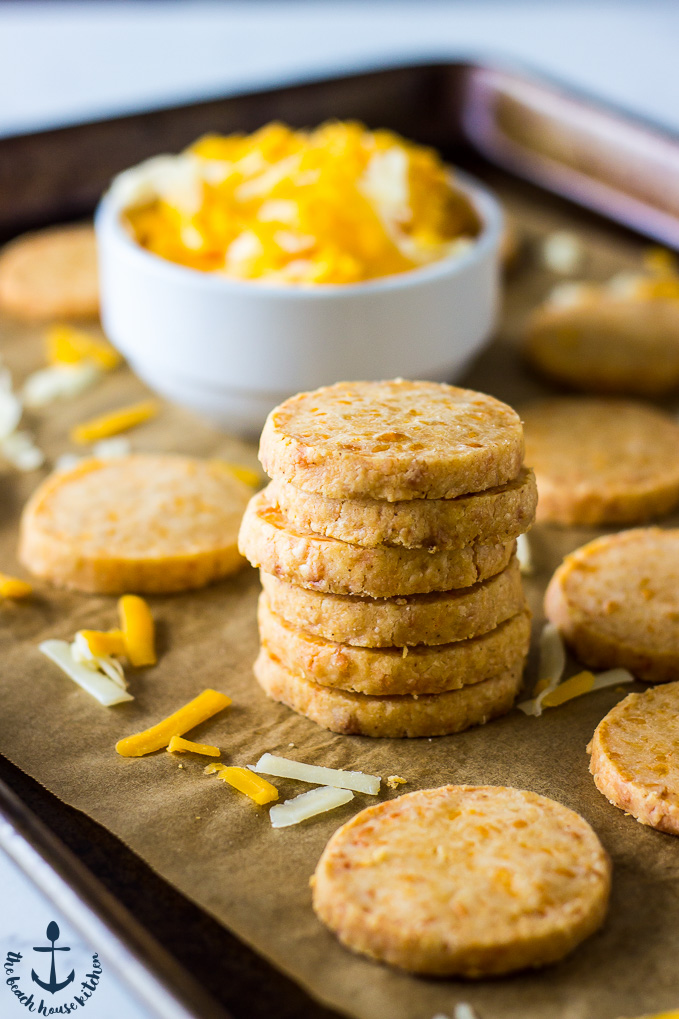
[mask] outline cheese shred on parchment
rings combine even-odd
[[[566,655],[565,646],[558,630],[552,623],[546,623],[540,635],[539,646],[538,679],[533,692],[533,699],[516,706],[525,713],[539,717],[542,713],[543,701],[548,694],[557,687],[562,678],[566,663]]]
[[[131,664],[135,667],[142,667],[155,665],[157,660],[155,649],[155,630],[154,621],[148,605],[144,599],[136,595],[123,595],[118,602],[118,609],[121,629],[125,646],[125,652]]]
[[[252,768],[253,771],[284,778],[296,779],[307,783],[353,790],[377,796],[380,789],[380,777],[353,771],[347,771],[308,764],[265,753]]]
[[[121,630],[102,631],[90,630],[82,630],[77,632],[86,643],[94,656],[99,656],[126,655],[126,650],[124,636]]]
[[[158,412],[158,403],[152,399],[121,408],[108,414],[99,416],[74,427],[71,432],[71,440],[79,444],[90,444],[120,433],[136,426],[155,416]]]
[[[281,804],[277,804],[272,807],[269,814],[272,826],[276,828],[286,827],[297,824],[312,817],[340,806],[353,799],[353,791],[326,786],[311,790]]]
[[[593,673],[587,670],[580,672],[549,691],[544,691],[541,697],[518,704],[517,707],[526,714],[539,717],[543,708],[553,708],[585,694],[608,687],[634,682],[634,676],[627,670],[620,667],[597,674]],[[540,711],[536,708],[539,699]]]
[[[73,645],[61,640],[46,640],[39,645],[39,651],[51,660],[68,676],[84,690],[106,707],[134,699],[120,682],[120,678],[116,679],[99,671],[98,663],[102,660],[96,659],[92,661],[77,660],[74,656]]]
[[[149,607],[144,599],[136,595],[123,595],[118,602],[120,628],[107,631],[89,630],[80,630],[77,636],[86,643],[94,656],[125,656],[133,667],[144,667],[156,664],[155,639],[155,624]]]
[[[270,783],[261,777],[252,773],[249,769],[240,767],[228,767],[224,766],[217,771],[217,777],[249,797],[260,806],[278,800],[278,790]]]
[[[46,336],[47,357],[51,365],[71,365],[91,362],[103,371],[110,371],[121,363],[122,357],[107,341],[90,332],[65,324],[54,324],[48,330]]]
[[[167,747],[173,735],[181,735],[208,719],[229,705],[232,701],[227,695],[211,689],[206,689],[195,698],[168,717],[145,731],[120,740],[116,745],[116,750],[122,757],[142,756]]]
[[[216,746],[194,742],[175,735],[170,741],[166,749],[172,753],[190,752],[206,756],[217,757],[221,756],[221,751]]]
[[[0,573],[0,598],[6,598],[19,600],[28,598],[32,595],[33,591],[32,585],[28,582],[21,579],[6,574]]]
[[[674,1010],[666,1011],[661,1013],[657,1013],[650,1015],[646,1015],[636,1018],[639,1019],[679,1019],[679,1009]]]
[[[233,463],[219,459],[210,460],[210,464],[225,471],[244,483],[253,488],[260,488],[263,482],[263,477],[261,473],[249,467],[242,465]]]

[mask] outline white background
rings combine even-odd
[[[421,57],[478,54],[525,62],[679,130],[679,4],[674,0],[503,0],[341,0],[218,2],[31,2],[0,2],[0,134],[7,133],[227,92],[242,87]]]
[[[635,2],[519,2],[492,0],[443,0],[311,2],[228,2],[44,3],[23,1],[0,3],[0,136],[235,91],[250,87],[428,57],[479,55],[524,63],[679,131],[679,3],[674,0],[639,0]],[[32,945],[41,944],[48,921],[57,918],[74,960],[91,951],[8,861],[0,856],[0,886],[3,890],[3,913],[0,922],[0,955],[20,944],[30,957]],[[144,1015],[106,972],[97,994],[82,1013],[94,1019],[141,1019]],[[27,1015],[0,985],[0,1016]]]

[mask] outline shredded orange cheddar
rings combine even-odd
[[[96,366],[106,371],[111,370],[121,363],[122,358],[119,353],[106,341],[89,332],[68,325],[60,324],[49,327],[46,338],[48,359],[51,364],[76,364],[86,360],[93,362]]]
[[[593,673],[589,671],[583,671],[565,681],[544,697],[542,702],[542,706],[547,708],[559,706],[569,700],[591,691],[595,682],[595,677]]]
[[[167,747],[168,751],[173,753],[190,752],[213,757],[220,757],[221,751],[216,747],[211,745],[194,742],[175,735],[170,741]]]
[[[225,767],[218,772],[218,777],[249,797],[261,806],[278,799],[278,790],[271,783],[247,769],[240,767]]]
[[[147,730],[120,740],[116,745],[116,752],[124,757],[142,756],[167,747],[172,737],[183,734],[227,707],[231,702],[231,697],[211,689],[207,689],[170,716]]]
[[[74,427],[71,432],[71,440],[79,444],[89,444],[120,433],[146,421],[158,414],[158,403],[153,400],[147,400],[92,419]]]
[[[0,573],[0,597],[19,600],[27,598],[31,596],[33,592],[32,585],[26,581],[6,574]]]
[[[124,638],[125,652],[131,664],[136,667],[155,665],[157,660],[155,649],[155,625],[148,605],[144,599],[136,595],[124,595],[119,599],[118,606],[121,630]]]
[[[679,268],[676,255],[672,252],[666,249],[659,247],[653,247],[646,250],[643,255],[643,263],[646,269],[658,276],[676,276]]]
[[[205,775],[211,775],[220,771],[224,769],[226,765],[219,763],[211,763],[202,770]]]
[[[403,272],[454,253],[461,239],[468,241],[479,233],[480,221],[469,201],[452,183],[450,172],[436,153],[386,130],[370,131],[357,122],[328,122],[311,131],[294,130],[280,123],[271,123],[251,135],[208,135],[198,140],[183,154],[165,161],[168,172],[154,182],[152,166],[128,170],[128,180],[148,172],[155,200],[147,201],[149,188],[141,188],[139,203],[130,200],[124,217],[138,243],[158,256],[198,270],[221,273],[230,277],[296,283],[347,284]]]
[[[251,468],[241,465],[231,463],[217,459],[211,461],[212,464],[225,470],[244,483],[254,488],[260,487],[262,483],[262,475],[257,471]]]
[[[113,655],[118,656],[126,654],[126,647],[124,635],[120,629],[108,631],[85,630],[79,631],[86,641],[91,652],[96,657],[100,657]]]
[[[679,1019],[679,1009],[675,1010],[665,1011],[661,1013],[657,1013],[650,1015],[645,1015],[637,1018],[640,1019]]]

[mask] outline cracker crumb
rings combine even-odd
[[[294,747],[293,748],[297,745],[293,742],[291,742],[287,745],[290,747]]]
[[[389,788],[394,789],[401,785],[406,784],[408,780],[404,778],[397,775],[390,775],[386,780],[386,784]]]

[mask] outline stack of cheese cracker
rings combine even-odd
[[[240,551],[261,570],[263,589],[259,610],[261,649],[254,675],[267,694],[332,731],[387,737],[430,736],[456,732],[509,711],[519,690],[529,639],[529,617],[515,553],[515,540],[533,521],[537,497],[533,473],[523,468],[523,433],[520,418],[509,406],[483,394],[434,382],[395,381],[342,383],[291,398],[270,412],[261,437],[260,460],[273,482],[251,500],[240,530]]]

